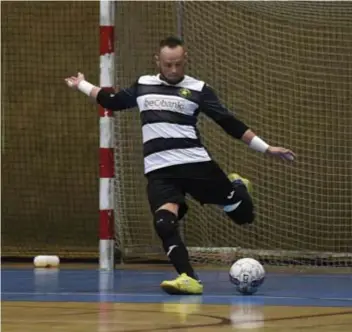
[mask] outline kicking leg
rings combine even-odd
[[[166,254],[180,276],[174,280],[168,281],[164,281],[161,285],[163,290],[170,294],[201,294],[203,290],[203,286],[199,281],[189,261],[189,255],[187,249],[180,236],[178,229],[178,204],[172,203],[167,203],[160,207],[154,214],[154,223],[155,229],[162,242]]]
[[[183,185],[183,186],[190,195],[203,205],[204,204],[215,204],[222,207],[227,215],[236,223],[242,225],[252,223],[254,219],[254,209],[252,200],[249,192],[251,189],[251,185],[249,181],[234,173],[227,176],[215,162],[208,166],[199,167],[199,175],[194,179],[187,179]]]
[[[240,225],[253,223],[255,216],[253,203],[250,195],[252,188],[250,181],[242,177],[235,173],[231,173],[228,177],[231,182],[233,186],[233,191],[226,197],[230,200],[223,208],[226,214],[236,223]]]

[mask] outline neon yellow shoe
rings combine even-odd
[[[198,281],[188,276],[188,275],[184,273],[180,275],[176,278],[177,279],[171,280],[163,281],[160,286],[166,293],[174,295],[176,294],[181,295],[199,295],[203,293],[203,285]]]
[[[253,190],[251,182],[247,179],[243,177],[236,173],[232,173],[228,175],[228,177],[231,182],[235,182],[240,181],[245,185],[250,195],[251,193],[252,195]]]

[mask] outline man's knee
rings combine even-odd
[[[160,209],[155,212],[154,217],[154,226],[157,233],[161,239],[165,239],[173,237],[178,231],[177,232],[178,224],[178,218],[176,214],[166,209]]]

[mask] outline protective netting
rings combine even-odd
[[[249,228],[237,227],[218,208],[212,206],[202,207],[190,200],[190,211],[182,230],[194,261],[204,263],[223,263],[242,256],[260,257],[274,263],[285,262],[342,265],[351,264],[352,238],[352,122],[351,102],[352,80],[352,5],[348,2],[211,2],[185,1],[180,11],[180,2],[120,2],[116,9],[116,26],[118,38],[116,45],[117,82],[121,86],[129,86],[139,75],[155,71],[153,56],[159,41],[167,35],[182,31],[190,56],[188,73],[206,81],[215,88],[224,103],[268,142],[292,148],[298,155],[297,162],[291,166],[252,151],[238,141],[233,140],[207,119],[201,118],[200,131],[208,148],[226,172],[236,171],[254,182],[257,217],[255,225]],[[142,143],[139,116],[137,110],[116,114],[116,161],[117,237],[118,245],[126,257],[142,256],[150,258],[161,251],[159,241],[153,230],[151,216],[146,197],[142,158]]]
[[[58,254],[62,257],[83,256],[98,256],[98,223],[99,217],[98,176],[99,122],[97,107],[87,101],[85,96],[68,90],[63,79],[80,71],[84,72],[89,80],[97,84],[99,76],[99,2],[1,2],[1,40],[2,74],[1,78],[2,102],[2,256],[32,256],[36,254]]]

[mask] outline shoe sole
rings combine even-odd
[[[193,293],[180,291],[180,290],[170,285],[161,285],[162,290],[168,294],[173,295],[200,295],[203,293]]]

